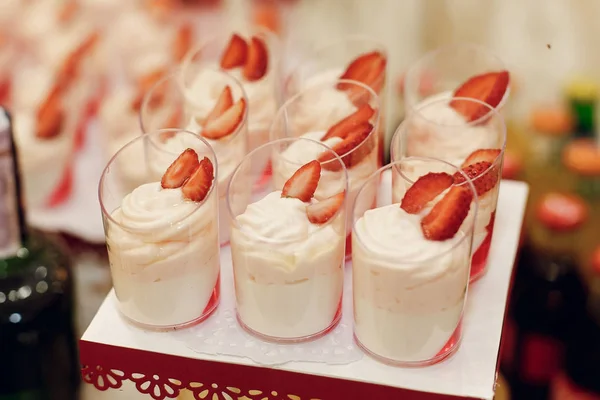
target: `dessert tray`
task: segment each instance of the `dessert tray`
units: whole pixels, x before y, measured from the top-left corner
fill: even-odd
[[[463,323],[463,338],[461,346],[454,355],[438,364],[421,368],[399,368],[380,363],[363,354],[354,343],[352,334],[351,262],[347,263],[342,322],[328,335],[309,343],[282,345],[264,342],[245,333],[239,327],[235,318],[230,250],[227,246],[221,249],[221,303],[217,311],[202,324],[184,330],[169,332],[147,332],[126,323],[116,310],[116,299],[113,291],[108,295],[80,342],[80,356],[84,381],[102,391],[111,391],[116,396],[124,391],[139,392],[141,398],[167,399],[256,400],[414,399],[492,399],[494,395],[500,340],[509,289],[529,188],[523,182],[503,181],[501,185],[494,236],[489,259],[489,269],[486,275],[470,287]]]

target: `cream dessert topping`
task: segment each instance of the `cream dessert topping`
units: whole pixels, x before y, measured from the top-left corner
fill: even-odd
[[[447,103],[438,101],[417,111],[421,115],[414,120],[413,133],[408,144],[409,148],[408,153],[412,156],[427,156],[446,160],[456,165],[461,165],[472,152],[478,149],[497,147],[498,137],[485,125],[477,125],[469,124],[463,116],[450,106],[450,100]],[[441,99],[450,99],[451,93],[446,93],[435,96]],[[434,100],[430,98],[427,103]]]
[[[116,293],[123,313],[136,322],[149,325],[164,326],[173,326],[190,322],[202,316],[214,292],[219,276],[218,225],[214,212],[216,208],[215,195],[210,194],[213,179],[211,162],[206,158],[199,162],[197,154],[188,148],[168,168],[161,181],[143,184],[124,197],[120,206],[110,215],[114,222],[108,224],[107,241]]]
[[[301,338],[323,332],[334,323],[339,315],[341,297],[343,288],[343,268],[345,236],[343,216],[338,219],[338,211],[344,204],[344,191],[328,199],[317,202],[312,199],[320,174],[320,164],[315,160],[299,169],[286,184],[282,191],[274,191],[257,202],[248,205],[244,213],[237,216],[232,228],[231,241],[238,313],[243,323],[251,329],[261,334],[277,338]]]

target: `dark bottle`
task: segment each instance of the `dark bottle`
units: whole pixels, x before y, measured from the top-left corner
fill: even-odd
[[[592,282],[585,310],[575,324],[566,346],[566,353],[563,371],[553,380],[551,400],[600,400],[600,343],[600,257],[595,264],[597,276]]]
[[[595,134],[596,124],[595,118],[596,114],[596,106],[598,95],[598,88],[594,81],[584,78],[580,78],[572,81],[566,86],[566,94],[569,100],[572,112],[575,118],[575,136],[583,138],[593,138]]]
[[[505,335],[501,368],[510,384],[513,398],[530,400],[547,399],[549,395],[551,382],[561,369],[564,357],[564,345],[573,325],[585,302],[585,289],[577,271],[577,262],[574,244],[577,240],[588,214],[585,203],[577,197],[569,194],[550,193],[542,197],[537,209],[537,221],[530,228],[530,237],[521,250],[517,265],[510,306],[504,331]]]
[[[23,208],[16,152],[13,140],[9,114],[0,107],[0,400],[70,400],[78,398],[79,374],[76,336],[74,327],[73,308],[74,303],[70,261],[58,243],[50,236],[26,227]]]

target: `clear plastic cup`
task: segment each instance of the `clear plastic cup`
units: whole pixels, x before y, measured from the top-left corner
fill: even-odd
[[[371,88],[356,81],[344,80],[333,80],[311,86],[287,100],[279,110],[272,125],[270,134],[271,140],[300,137],[320,141],[333,149],[344,140],[338,136],[321,141],[329,129],[341,120],[358,110],[368,106],[374,114],[363,123],[371,123],[370,129],[366,130],[363,138],[352,148],[339,154],[345,165],[348,175],[348,203],[351,207],[359,188],[378,167],[378,147],[377,134],[380,123],[380,99]],[[287,156],[301,163],[307,162],[319,156],[314,146],[303,149],[299,146],[294,146],[292,154],[289,150]],[[272,166],[273,179],[278,185],[282,185],[290,174],[289,170],[280,170]],[[349,257],[351,253],[351,217],[348,215],[346,252]],[[346,85],[355,96],[350,96],[336,89],[339,83]],[[336,176],[336,171],[331,171],[331,168],[325,168],[322,172],[322,177]],[[329,187],[324,187],[323,191],[328,191]]]
[[[483,102],[467,98],[454,98],[452,101],[459,105],[477,106],[489,110],[480,120],[466,122],[462,116],[453,110],[448,99],[432,101],[414,110],[399,127],[394,135],[391,145],[391,153],[392,161],[396,161],[408,156],[439,158],[465,169],[472,165],[487,161],[484,169],[480,169],[473,180],[479,194],[479,208],[478,219],[475,224],[473,264],[471,270],[471,281],[475,280],[484,275],[487,269],[487,261],[494,229],[494,225],[506,140],[506,128],[504,120],[497,110]],[[487,184],[491,181],[493,186]]]
[[[329,220],[309,220],[315,205],[347,190],[347,174],[342,160],[324,144],[308,139],[297,138],[275,140],[250,152],[241,162],[230,181],[227,194],[228,208],[231,218],[231,247],[235,286],[237,318],[242,327],[256,336],[268,340],[285,342],[310,340],[328,332],[340,321],[344,275],[344,267],[346,228],[346,198],[331,214]],[[287,150],[299,146],[303,148],[312,147],[315,154],[322,152],[331,156],[330,165],[336,165],[337,173],[335,177],[322,175],[313,199],[305,203],[296,198],[282,198],[281,191],[285,183],[304,163],[287,157]],[[264,180],[264,175],[256,171],[254,164],[263,162],[265,158],[270,160],[275,171],[287,171],[282,180],[270,179],[260,185],[261,192],[255,190],[257,180]],[[323,167],[325,163],[316,165]]]
[[[309,87],[319,83],[328,82],[337,79],[341,79],[342,75],[351,62],[362,55],[378,52],[387,59],[387,51],[383,44],[368,36],[362,35],[349,35],[342,38],[320,46],[313,50],[302,55],[300,61],[292,66],[290,74],[286,76],[283,85],[283,98],[288,99]],[[387,62],[383,72],[370,86],[379,98],[379,118],[381,122],[377,132],[378,137],[379,167],[385,163],[386,131],[386,117],[387,67]]]
[[[473,237],[473,223],[477,213],[477,196],[472,182],[456,167],[439,159],[407,157],[377,170],[359,191],[353,210],[353,252],[352,256],[354,320],[355,339],[368,354],[382,362],[402,366],[423,366],[436,363],[455,353],[460,344],[462,321],[468,289]],[[420,212],[406,212],[400,206],[409,189],[419,177],[431,173],[459,174],[466,179],[462,184],[451,187],[424,206]],[[466,215],[461,225],[453,227],[455,233],[444,240],[427,239],[424,231],[440,222],[428,223],[429,213],[440,215],[436,207],[446,195],[454,197],[453,191],[460,191],[462,202],[455,202]],[[377,193],[376,208],[365,207],[371,205],[373,192]],[[450,225],[441,225],[450,230]]]
[[[486,47],[474,44],[462,43],[438,48],[426,54],[410,66],[404,77],[404,104],[407,114],[428,102],[452,97],[452,93],[471,77],[491,72],[497,72],[506,69],[504,63]],[[497,108],[501,109],[510,94],[509,88]]]
[[[262,78],[252,81],[247,80],[242,72],[243,66],[227,69],[228,73],[240,82],[246,94],[250,111],[248,117],[248,145],[250,150],[254,149],[268,141],[269,128],[279,105],[280,82],[279,73],[279,40],[276,35],[267,30],[257,28],[242,32],[229,32],[209,37],[198,45],[190,50],[181,63],[182,74],[186,80],[200,68],[208,67],[214,69],[220,69],[221,59],[233,35],[237,34],[249,43],[252,37],[257,37],[266,45],[268,56],[266,73]]]
[[[248,106],[244,111],[236,128],[230,133],[218,139],[212,139],[202,135],[202,125],[215,106],[220,95],[226,87],[230,88],[234,104],[239,101],[247,102],[246,95],[240,83],[234,78],[225,72],[204,66],[199,66],[195,68],[187,68],[185,77],[178,71],[170,74],[158,81],[146,95],[143,100],[140,112],[140,124],[144,132],[152,132],[158,129],[171,128],[184,129],[200,135],[210,144],[216,155],[219,166],[219,210],[220,230],[219,235],[221,245],[226,245],[229,241],[230,225],[226,208],[226,189],[233,172],[241,160],[247,153],[248,129]]]
[[[147,329],[159,330],[180,328],[198,323],[208,317],[217,307],[220,294],[220,267],[218,233],[218,191],[217,187],[218,167],[215,154],[208,143],[200,137],[190,132],[172,129],[153,132],[138,136],[120,150],[109,162],[103,172],[99,185],[99,197],[103,219],[112,278],[120,312],[129,322]],[[213,165],[215,177],[205,198],[200,203],[182,198],[181,189],[161,189],[161,178],[169,165],[187,148],[194,150],[201,161],[206,156]],[[165,134],[174,139],[167,144],[164,140]]]

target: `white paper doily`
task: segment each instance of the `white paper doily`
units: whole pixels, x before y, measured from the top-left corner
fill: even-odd
[[[251,335],[241,328],[237,321],[235,314],[235,301],[234,296],[221,296],[221,302],[214,314],[198,326],[171,333],[175,338],[183,342],[191,350],[201,353],[215,355],[224,355],[248,358],[260,364],[273,365],[294,361],[327,363],[328,364],[347,364],[360,360],[363,356],[362,351],[358,348],[353,339],[351,280],[350,267],[347,263],[341,321],[330,333],[318,339],[309,342],[289,344],[281,344],[264,341]],[[221,248],[221,287],[234,287],[233,280],[230,247]]]

